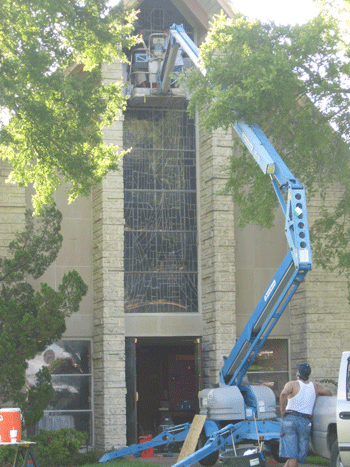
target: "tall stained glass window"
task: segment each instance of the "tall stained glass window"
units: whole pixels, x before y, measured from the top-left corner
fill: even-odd
[[[152,109],[131,109],[126,112],[124,124],[124,147],[132,147],[132,151],[123,158],[124,182],[125,247],[124,257],[125,265],[125,309],[127,313],[198,312],[197,273],[197,224],[196,201],[196,164],[194,123],[183,109],[166,110]]]

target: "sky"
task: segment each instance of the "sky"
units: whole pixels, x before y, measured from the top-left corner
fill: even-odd
[[[256,18],[262,21],[272,20],[279,24],[302,24],[318,14],[317,8],[312,0],[295,0],[291,1],[281,0],[230,0],[236,10],[252,19]]]
[[[257,18],[258,19],[265,22],[271,20],[279,24],[301,24],[306,22],[313,17],[317,15],[318,10],[313,0],[233,0],[229,0],[237,11],[247,16],[251,19]],[[120,0],[110,0],[108,4],[114,5],[120,2]]]

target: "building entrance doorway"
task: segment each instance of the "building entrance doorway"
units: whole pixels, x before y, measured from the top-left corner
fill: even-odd
[[[200,353],[201,343],[200,338],[128,338],[126,348],[127,374],[133,366],[133,377],[127,377],[127,391],[128,395],[127,408],[127,438],[128,445],[136,442],[140,436],[150,435],[155,436],[165,428],[182,423],[191,422],[194,416],[198,411],[198,393],[201,383],[201,357]]]

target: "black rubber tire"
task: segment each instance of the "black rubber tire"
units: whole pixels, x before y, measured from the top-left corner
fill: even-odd
[[[283,458],[279,456],[279,443],[274,443],[270,445],[270,449],[272,456],[276,462],[281,463],[285,463],[287,460],[287,458]]]
[[[337,440],[335,440],[332,445],[331,449],[330,462],[330,467],[343,467],[343,465],[341,461],[339,453],[339,449]]]
[[[218,461],[219,455],[219,451],[215,451],[199,461],[200,464],[205,467],[209,467],[214,466],[217,461]],[[208,439],[205,435],[205,434],[206,433],[202,432],[199,438],[197,446],[197,450],[203,447],[207,441]]]

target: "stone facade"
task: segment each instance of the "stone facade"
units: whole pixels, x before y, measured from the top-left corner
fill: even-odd
[[[348,290],[346,278],[337,274],[324,271],[316,266],[314,257],[313,264],[313,270],[308,274],[304,283],[291,303],[290,339],[291,343],[291,367],[293,376],[296,363],[301,360],[308,361],[312,368],[312,378],[318,381],[329,379],[337,381],[340,361],[342,351],[348,350],[348,314],[350,308],[347,297]],[[317,196],[309,200],[308,207],[309,221],[311,225],[318,216],[320,201]],[[335,206],[339,192],[336,186],[328,195],[328,207]]]
[[[306,313],[306,339],[307,357],[313,370],[313,378],[318,380],[327,379],[337,380],[338,376],[341,353],[349,348],[349,305],[347,297],[347,282],[344,277],[338,276],[337,274],[325,273],[316,269],[312,274],[312,279],[309,283]]]

